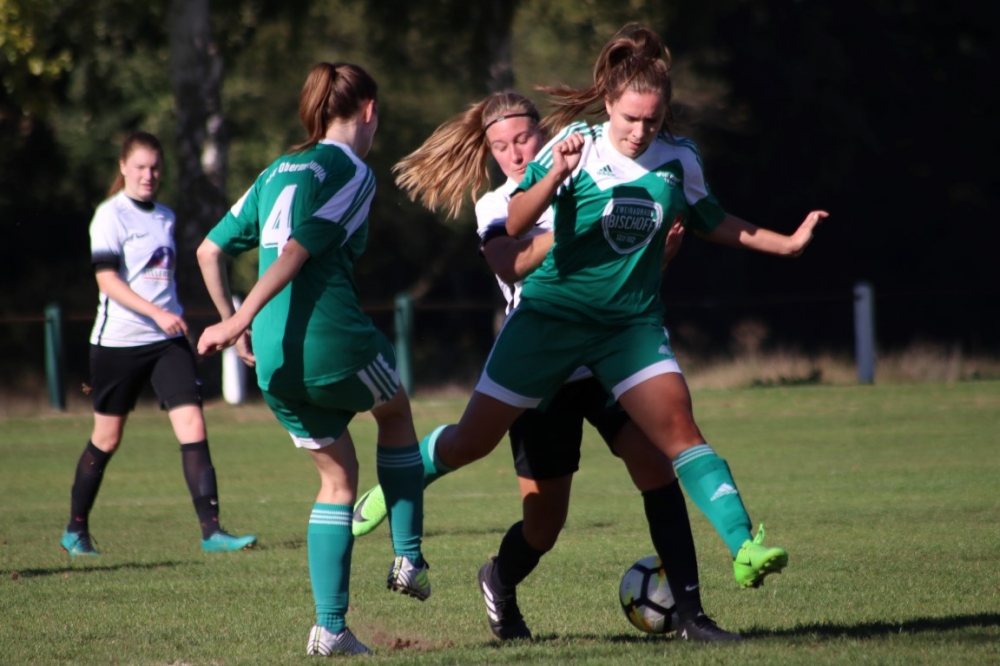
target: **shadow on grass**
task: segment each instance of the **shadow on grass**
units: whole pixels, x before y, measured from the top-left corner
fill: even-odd
[[[503,527],[468,528],[466,527],[455,529],[451,528],[434,530],[435,529],[424,529],[423,538],[442,536],[477,536],[496,535],[503,536],[509,528],[508,525]]]
[[[193,563],[189,561],[169,561],[139,564],[135,563],[125,563],[117,565],[100,566],[72,565],[61,567],[17,570],[11,573],[21,578],[35,578],[74,573],[80,574],[135,570],[156,570],[162,568],[169,568],[181,566],[189,566]]]
[[[1000,613],[979,613],[977,614],[918,618],[897,622],[868,622],[849,625],[835,624],[816,624],[804,625],[783,629],[765,629],[751,628],[741,633],[747,638],[790,637],[855,638],[874,638],[892,635],[951,631],[973,627],[1000,627]]]
[[[751,628],[740,632],[745,639],[788,638],[798,637],[816,639],[869,639],[903,634],[940,633],[978,627],[1000,627],[1000,613],[980,613],[978,614],[917,618],[900,622],[869,622],[854,624],[812,624],[780,629],[769,629]],[[547,643],[565,641],[590,641],[620,644],[637,644],[660,640],[668,641],[677,640],[674,634],[661,636],[634,634],[618,634],[610,636],[593,634],[543,634],[534,636],[533,643]],[[494,642],[485,645],[493,647],[505,647],[509,644]],[[527,644],[519,641],[512,641],[510,646]]]
[[[306,547],[307,543],[305,538],[296,537],[287,539],[279,540],[262,544],[258,543],[252,550],[258,551],[265,550],[300,550]]]

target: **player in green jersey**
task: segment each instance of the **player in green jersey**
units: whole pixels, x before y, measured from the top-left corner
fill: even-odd
[[[242,359],[255,367],[264,399],[297,446],[310,452],[322,482],[308,525],[308,557],[317,618],[308,638],[307,653],[317,655],[370,653],[346,626],[352,548],[351,515],[357,493],[358,463],[348,424],[356,413],[370,410],[378,425],[377,474],[386,496],[395,554],[386,585],[391,589],[424,600],[430,595],[428,567],[421,554],[423,507],[422,465],[408,399],[396,373],[394,349],[362,310],[353,276],[354,261],[364,250],[368,228],[368,214],[375,186],[372,170],[364,163],[378,125],[377,84],[360,66],[346,63],[319,63],[310,71],[299,97],[299,115],[309,138],[272,163],[210,233],[197,252],[206,285],[223,321],[205,330],[198,343],[199,353],[210,354],[235,344]],[[259,247],[259,279],[238,310],[234,310],[225,269],[228,258]]]
[[[671,219],[680,212],[689,228],[710,240],[782,256],[799,256],[812,239],[814,227],[828,214],[813,210],[791,236],[764,230],[725,213],[708,191],[695,145],[669,133],[671,84],[667,50],[650,30],[629,24],[604,47],[595,65],[593,85],[585,90],[551,89],[558,109],[548,121],[557,129],[583,113],[607,111],[609,122],[597,127],[580,126],[554,140],[530,165],[510,203],[506,228],[514,236],[525,233],[551,205],[554,211],[555,244],[539,268],[525,280],[521,304],[506,321],[460,423],[436,429],[420,443],[426,467],[440,475],[489,454],[520,413],[551,397],[578,366],[588,366],[660,451],[668,456],[693,502],[705,513],[732,552],[735,578],[741,587],[758,587],[767,575],[783,570],[789,560],[785,549],[764,547],[762,530],[752,537],[752,526],[726,462],[706,443],[693,418],[690,395],[682,375],[670,369],[674,359],[664,330],[658,293],[663,243]]]
[[[669,108],[671,85],[668,53],[654,32],[631,23],[604,47],[595,65],[593,85],[585,89],[549,88],[558,109],[548,120],[558,128],[584,113],[604,110],[609,118],[603,125],[572,124],[565,128],[529,167],[510,205],[506,229],[513,235],[524,233],[550,204],[555,210],[555,246],[540,268],[527,279],[523,292],[521,329],[546,321],[551,327],[552,350],[518,350],[518,340],[527,335],[514,328],[506,340],[497,340],[481,386],[496,399],[505,391],[519,399],[546,394],[547,373],[537,373],[530,385],[502,370],[507,363],[530,363],[540,352],[549,360],[583,347],[594,361],[590,366],[655,445],[670,458],[691,499],[710,520],[732,552],[736,581],[743,587],[758,587],[768,574],[782,571],[789,559],[784,549],[763,547],[763,528],[753,537],[751,523],[727,464],[706,442],[693,418],[690,395],[682,375],[663,368],[668,346],[657,347],[662,316],[657,269],[659,245],[667,230],[664,221],[682,213],[689,229],[709,240],[776,255],[799,256],[811,240],[814,228],[828,213],[813,210],[791,237],[767,231],[724,212],[706,185],[696,145],[671,133]],[[507,407],[488,405],[481,410],[505,419]],[[456,448],[472,452],[476,445],[463,441]]]
[[[595,65],[593,85],[583,90],[549,88],[558,110],[546,121],[563,129],[529,167],[511,200],[506,228],[513,235],[523,234],[550,205],[555,210],[555,245],[542,264],[525,282],[520,310],[495,345],[478,390],[500,402],[499,406],[484,400],[474,419],[481,430],[485,413],[504,421],[511,406],[547,395],[553,382],[584,349],[589,366],[653,443],[669,457],[690,498],[714,525],[733,555],[733,573],[741,587],[759,587],[768,574],[780,572],[789,562],[784,549],[764,547],[762,527],[754,538],[750,521],[727,463],[705,441],[692,415],[690,394],[682,375],[667,368],[672,356],[667,338],[659,328],[663,313],[659,297],[658,254],[670,220],[681,214],[687,227],[706,239],[776,255],[798,256],[811,240],[815,226],[828,214],[813,210],[793,235],[787,236],[762,229],[730,215],[721,208],[706,184],[696,145],[671,133],[669,109],[671,85],[668,53],[654,32],[629,24],[604,47]],[[474,457],[484,442],[462,438],[438,454],[444,465],[450,465],[449,454],[461,461]],[[528,350],[523,343],[529,327],[547,326],[547,343]],[[605,111],[609,119],[605,124],[567,123],[583,114]],[[517,377],[505,369],[513,364],[542,369],[531,378]]]
[[[679,637],[701,641],[740,640],[740,635],[722,630],[702,611],[697,559],[685,501],[670,462],[643,434],[585,366],[574,372],[544,410],[528,409],[511,424],[509,434],[522,500],[523,519],[512,525],[501,541],[497,556],[484,564],[478,575],[491,630],[501,640],[532,638],[517,602],[517,586],[534,570],[543,555],[554,547],[567,518],[573,477],[579,468],[584,421],[594,425],[614,455],[621,458],[641,495],[652,542],[661,559],[677,605]],[[485,181],[488,159],[492,157],[508,180],[477,200],[475,208],[482,253],[497,276],[510,313],[517,305],[524,276],[539,265],[551,246],[553,222],[549,210],[523,239],[510,238],[505,229],[508,204],[527,167],[546,141],[537,109],[528,98],[510,91],[492,94],[440,126],[422,145],[395,166],[399,187],[431,209],[444,209],[455,218],[468,192],[478,196]],[[378,486],[364,494],[355,509],[355,533],[368,533],[384,516]],[[667,238],[664,261],[677,252],[683,231],[679,224]]]

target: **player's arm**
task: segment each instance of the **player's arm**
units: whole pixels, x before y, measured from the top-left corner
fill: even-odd
[[[721,222],[710,232],[700,232],[699,235],[713,242],[736,247],[740,247],[768,254],[791,257],[796,257],[800,255],[813,238],[815,228],[828,214],[825,210],[811,211],[793,234],[785,235],[762,228],[727,213]]]
[[[482,252],[494,273],[503,281],[511,285],[520,281],[541,264],[553,244],[554,232],[547,232],[530,238],[518,239],[505,235],[499,235],[484,241]]]
[[[211,239],[206,238],[196,251],[197,258],[206,287],[211,299],[223,321],[227,320],[235,314],[235,308],[228,276],[228,268],[231,258]],[[235,343],[237,354],[244,363],[251,367],[255,366],[256,362],[248,329],[240,335]]]
[[[545,175],[526,190],[516,190],[509,204],[506,228],[509,234],[515,237],[520,236],[530,230],[548,207],[561,184],[569,177],[580,162],[585,142],[583,134],[575,133],[552,147],[553,165]]]
[[[310,256],[309,251],[292,237],[287,241],[278,257],[259,279],[240,307],[230,318],[205,330],[198,341],[198,352],[203,355],[214,353],[234,344],[249,327],[253,319],[267,303],[293,280]]]
[[[187,326],[182,317],[165,310],[135,293],[119,275],[115,268],[99,266],[95,274],[97,283],[100,291],[122,306],[139,314],[148,317],[154,321],[159,328],[169,335],[175,336],[187,333]]]
[[[196,255],[203,279],[210,297],[222,320],[227,320],[235,313],[227,269],[231,258],[214,242],[210,239],[206,238],[197,249]]]

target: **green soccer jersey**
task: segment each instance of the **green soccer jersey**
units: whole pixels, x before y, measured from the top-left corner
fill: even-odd
[[[662,133],[636,160],[619,153],[607,139],[608,124],[593,126],[578,122],[564,129],[531,162],[518,189],[526,190],[543,177],[552,166],[552,146],[573,133],[583,133],[585,140],[580,164],[557,191],[553,200],[555,245],[540,267],[528,276],[522,288],[522,303],[563,319],[604,322],[611,324],[648,320],[662,322],[663,313],[659,293],[665,237],[677,214],[682,216],[688,228],[710,233],[726,215],[705,184],[699,152],[692,141]]]
[[[330,384],[355,374],[377,355],[375,326],[361,308],[353,273],[354,260],[364,251],[368,228],[368,214],[375,188],[373,172],[344,144],[324,140],[313,148],[282,156],[271,164],[207,236],[231,257],[259,246],[259,275],[263,274],[278,257],[288,239],[293,238],[311,254],[295,278],[258,313],[252,324],[253,350],[257,360],[258,384],[267,391]]]

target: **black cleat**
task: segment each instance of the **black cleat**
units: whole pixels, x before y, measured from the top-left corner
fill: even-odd
[[[679,622],[677,629],[677,637],[684,640],[700,642],[738,642],[744,640],[740,634],[723,630],[709,617],[700,612],[695,618]]]
[[[496,558],[494,557],[482,566],[478,573],[479,587],[486,603],[489,626],[494,635],[501,640],[532,639],[532,635],[525,623],[517,604],[516,591],[506,595],[498,594],[490,584],[492,573]]]

